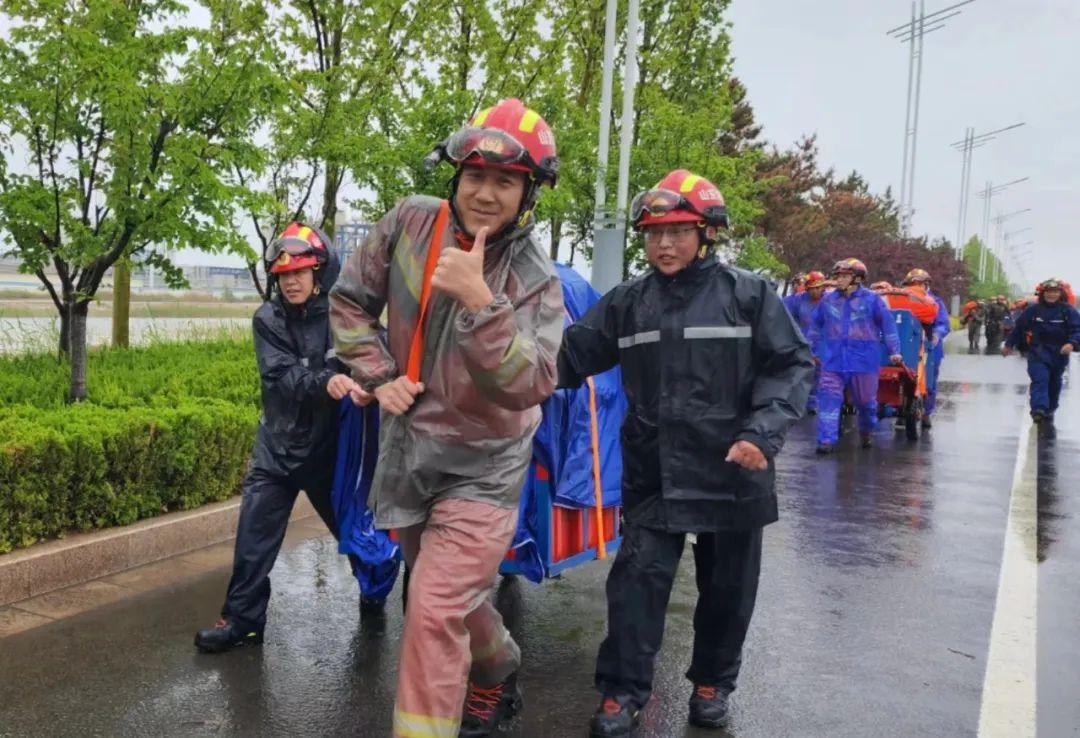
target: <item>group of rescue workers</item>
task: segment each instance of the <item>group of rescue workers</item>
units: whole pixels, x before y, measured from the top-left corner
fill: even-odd
[[[789,428],[809,407],[819,413],[819,451],[835,448],[844,391],[850,389],[865,446],[878,419],[875,392],[882,340],[893,362],[901,362],[895,327],[883,298],[863,286],[867,268],[854,258],[836,264],[831,285],[817,272],[785,306],[766,279],[720,262],[712,248],[729,224],[724,199],[715,184],[679,169],[633,200],[630,214],[652,268],[610,291],[565,331],[562,295],[554,267],[532,236],[533,212],[541,186],[555,187],[559,170],[554,135],[542,116],[510,98],[480,112],[436,147],[429,160],[453,165],[448,199],[408,196],[380,219],[360,249],[341,266],[326,234],[298,222],[287,227],[264,254],[275,292],[252,319],[264,409],[243,494],[232,576],[218,624],[196,634],[196,647],[209,653],[263,642],[273,567],[299,490],[305,491],[332,533],[339,535],[330,498],[340,401],[380,407],[379,452],[368,501],[378,528],[395,530],[409,575],[392,734],[411,738],[491,735],[523,708],[518,678],[522,655],[488,595],[515,531],[518,505],[543,401],[559,387],[574,387],[619,364],[628,407],[623,426],[622,542],[607,581],[608,630],[597,657],[595,683],[602,700],[589,725],[593,736],[627,736],[652,693],[653,669],[675,574],[687,537],[693,544],[697,586],[689,722],[714,728],[724,723],[756,597],[764,526],[778,520],[774,462]],[[1048,340],[1040,325],[1058,325],[1049,288],[1022,317],[1017,328],[1037,332],[1029,357]],[[938,351],[948,327],[944,305],[928,291],[929,276],[915,269],[904,284],[937,304],[930,343]],[[379,610],[385,603],[361,597],[361,611]],[[1068,317],[1069,340],[1080,331],[1074,310]]]
[[[883,281],[864,286],[868,273],[866,265],[858,259],[851,258],[835,263],[830,281],[821,271],[813,271],[795,280],[795,292],[784,299],[784,303],[810,343],[817,368],[815,388],[808,404],[808,411],[818,415],[817,452],[824,455],[834,453],[839,438],[841,413],[847,398],[857,414],[861,445],[865,449],[872,447],[879,416],[878,390],[883,343],[891,365],[903,365],[900,342],[891,309],[909,309],[925,328],[929,373],[920,423],[925,430],[932,427],[932,418],[936,405],[936,382],[944,352],[944,340],[951,330],[947,309],[942,299],[931,291],[931,276],[923,269],[913,269],[906,274],[901,289]]]
[[[981,334],[985,334],[987,354],[997,354],[1001,349],[1002,343],[1015,320],[1018,311],[1027,305],[1023,300],[1020,305],[1015,304],[1011,306],[1004,295],[998,295],[990,300],[971,301],[964,306],[960,323],[968,328],[969,353],[977,353],[980,349]]]

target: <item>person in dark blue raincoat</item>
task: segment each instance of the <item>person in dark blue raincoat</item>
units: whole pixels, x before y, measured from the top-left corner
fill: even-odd
[[[351,379],[345,367],[335,357],[330,336],[328,293],[338,275],[339,263],[324,232],[294,222],[269,246],[265,256],[274,297],[259,307],[253,318],[255,350],[260,375],[262,411],[249,470],[243,482],[233,569],[220,619],[214,627],[197,632],[194,645],[202,652],[223,652],[239,646],[262,644],[270,593],[270,573],[280,549],[297,495],[303,489],[334,536],[339,534],[331,500],[338,436],[338,401],[348,396],[358,405],[367,405],[373,398]]]
[[[1063,299],[1063,283],[1057,279],[1048,279],[1037,286],[1038,301],[1024,310],[1018,319],[1002,350],[1003,355],[1008,356],[1023,343],[1027,345],[1028,372],[1030,379],[1030,405],[1032,420],[1041,427],[1051,426],[1058,406],[1063,377],[1068,365],[1071,353],[1080,345],[1080,313]]]
[[[828,282],[825,274],[819,271],[811,271],[802,278],[802,289],[784,298],[783,303],[805,337],[809,333],[812,317],[825,292]],[[811,414],[816,414],[818,405],[816,389],[820,373],[820,363],[815,366],[814,387],[808,398],[807,405],[807,411]]]

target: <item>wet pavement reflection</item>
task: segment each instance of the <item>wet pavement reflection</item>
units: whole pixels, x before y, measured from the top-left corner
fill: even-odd
[[[690,685],[682,676],[689,662],[695,594],[692,557],[688,553],[673,592],[655,690],[636,735],[651,738],[682,736],[958,736],[975,735],[1019,433],[1026,413],[1026,378],[1022,361],[952,353],[943,367],[940,408],[933,429],[912,443],[885,421],[876,432],[876,448],[862,452],[850,420],[837,455],[823,459],[814,455],[814,418],[795,426],[778,464],[782,522],[767,528],[761,587],[728,731],[692,730],[685,722]],[[301,543],[277,562],[266,645],[215,657],[197,655],[190,644],[194,630],[214,620],[228,575],[223,571],[0,641],[0,735],[68,735],[389,736],[402,620],[396,591],[384,619],[359,621],[356,586],[329,538]],[[607,623],[603,587],[608,564],[598,561],[540,585],[504,579],[494,594],[523,650],[526,712],[506,735],[542,738],[582,735],[599,699],[592,690],[593,662]],[[1072,465],[1080,448],[1080,398],[1067,391],[1057,437],[1038,444],[1039,568],[1039,708],[1046,735],[1065,735],[1079,723],[1075,686],[1080,683],[1080,581],[1080,507]]]

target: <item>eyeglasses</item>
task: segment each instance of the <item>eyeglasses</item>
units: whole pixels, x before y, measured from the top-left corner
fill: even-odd
[[[666,236],[672,241],[677,241],[689,234],[697,231],[697,226],[693,224],[688,225],[668,226],[651,226],[643,230],[643,237],[646,243],[652,245],[660,244]]]

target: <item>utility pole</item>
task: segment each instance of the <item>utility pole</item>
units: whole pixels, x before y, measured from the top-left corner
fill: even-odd
[[[967,226],[968,208],[970,197],[970,184],[973,150],[982,146],[995,139],[998,134],[1018,128],[1026,124],[1022,122],[982,134],[976,134],[975,129],[970,127],[965,130],[965,136],[963,140],[950,144],[953,148],[962,152],[962,157],[960,199],[958,216],[957,235],[955,245],[958,261],[962,261],[964,257],[963,250]]]
[[[910,235],[914,204],[915,165],[917,156],[917,143],[920,107],[924,43],[925,35],[945,27],[947,20],[961,14],[960,8],[976,0],[966,0],[930,14],[925,13],[925,0],[919,0],[918,15],[914,0],[911,5],[911,17],[909,22],[887,31],[887,35],[909,45],[909,58],[907,91],[900,200],[901,230],[905,237]]]
[[[979,197],[985,200],[984,204],[981,247],[978,268],[978,281],[983,281],[986,275],[987,251],[989,244],[989,233],[991,218],[991,208],[993,196],[1007,188],[1019,183],[1027,181],[1029,177],[1023,177],[995,187],[989,180],[984,190],[978,193]]]
[[[631,145],[633,140],[634,98],[637,81],[637,47],[638,41],[640,0],[629,0],[623,82],[623,103],[620,132],[619,172],[616,211],[612,214],[606,209],[606,181],[608,158],[611,102],[613,78],[617,0],[608,0],[606,8],[604,64],[603,68],[598,170],[597,174],[592,283],[599,292],[605,293],[622,281],[627,223],[626,213],[628,194]]]
[[[1004,250],[1002,244],[1003,224],[1012,218],[1031,211],[1031,208],[1025,208],[992,218],[996,228],[995,246],[992,252],[996,258],[993,267],[993,281],[997,281],[1001,275],[1000,271],[1004,254]]]

